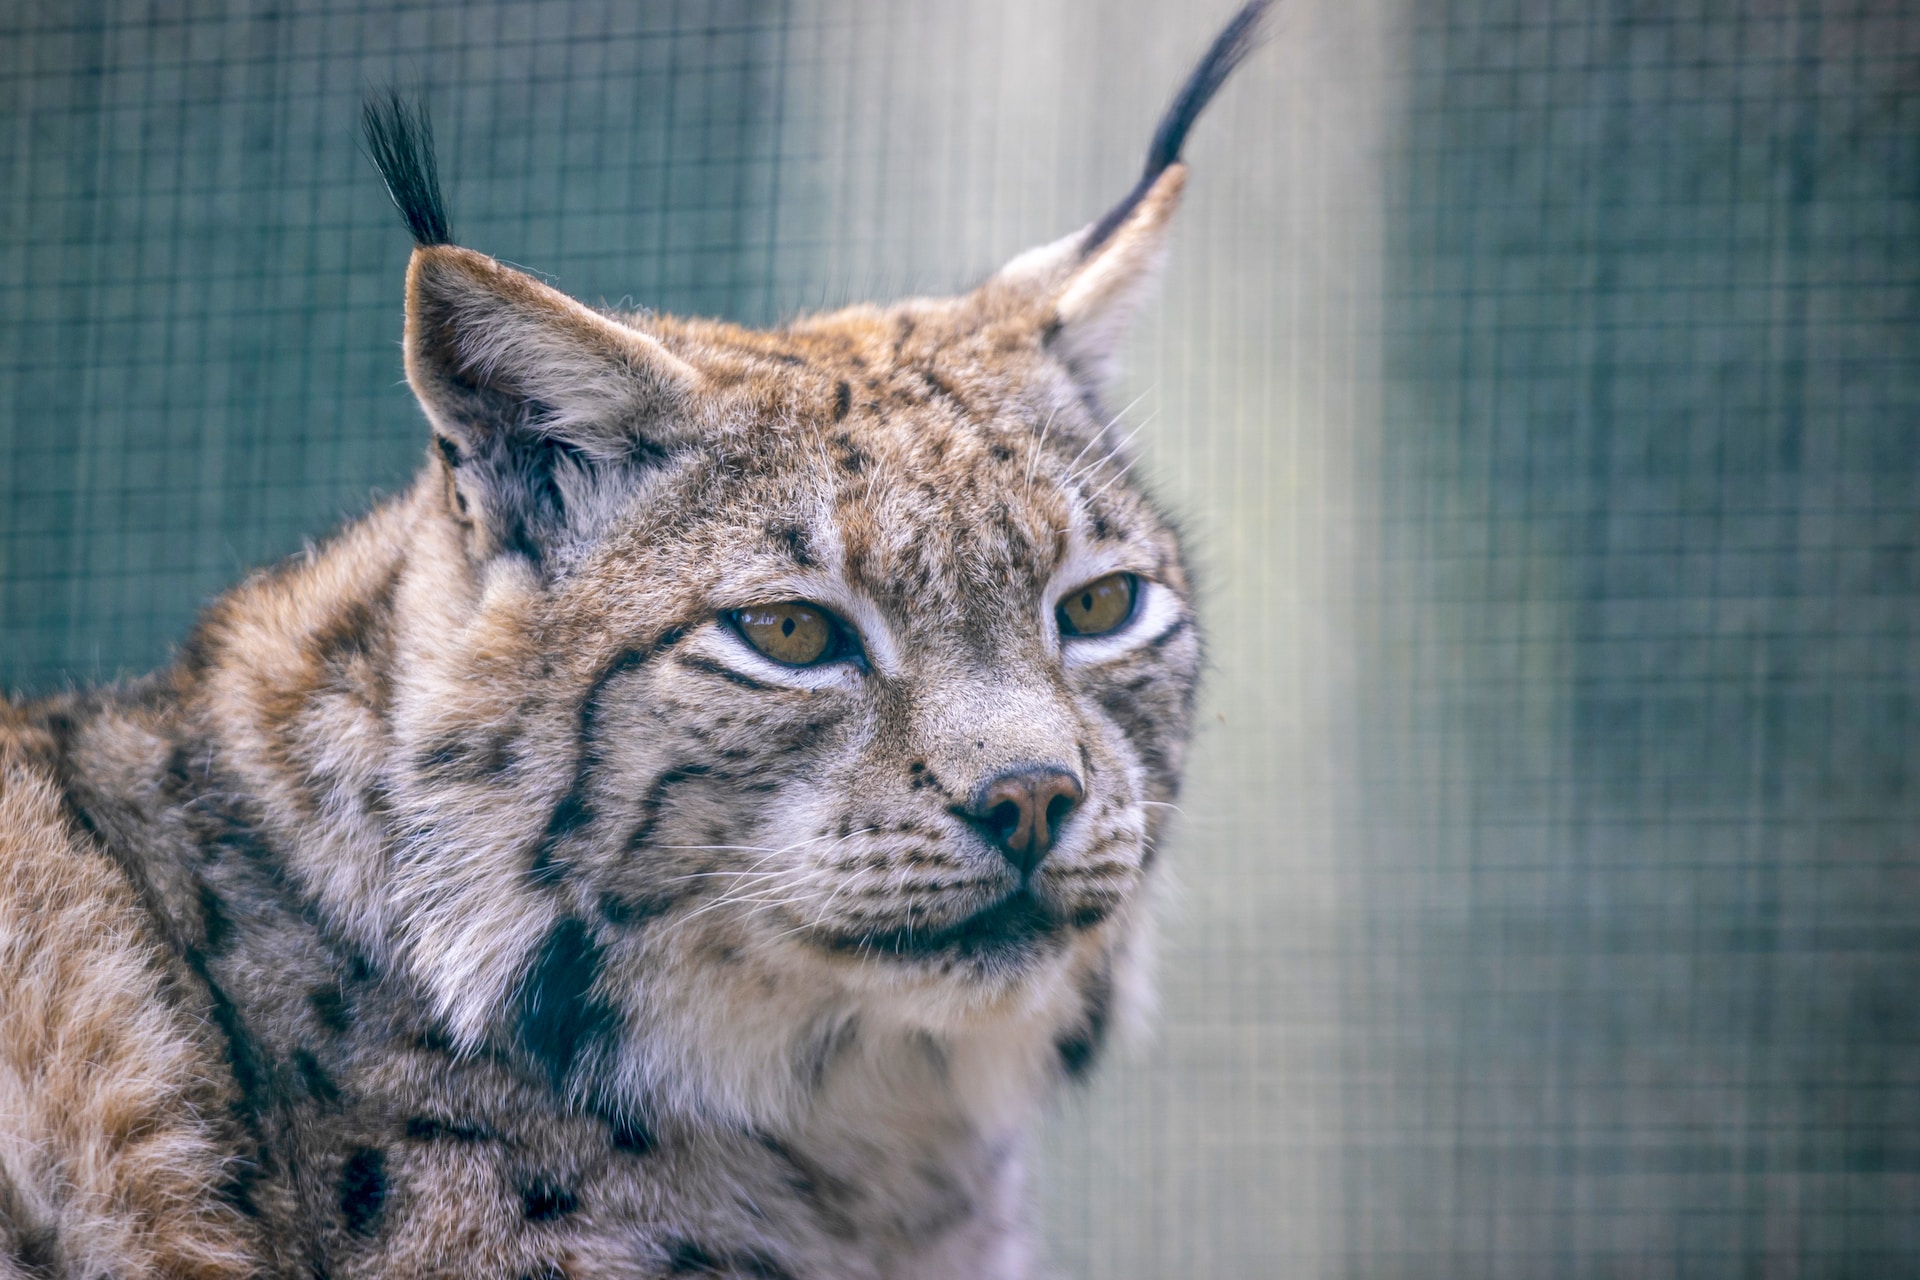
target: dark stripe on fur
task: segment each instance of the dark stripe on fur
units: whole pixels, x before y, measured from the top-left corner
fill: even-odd
[[[315,988],[308,994],[307,1001],[315,1019],[324,1030],[337,1035],[347,1032],[352,1025],[349,1003],[344,984],[335,983]]]
[[[293,1066],[304,1089],[310,1098],[326,1107],[341,1101],[341,1091],[313,1052],[305,1048],[295,1050],[292,1056]]]
[[[497,730],[473,735],[455,734],[434,741],[419,755],[416,767],[436,780],[469,781],[485,781],[505,771],[513,762],[514,737],[509,730]]]
[[[1109,1029],[1112,993],[1111,977],[1104,971],[1095,976],[1084,993],[1086,1004],[1082,1025],[1058,1041],[1056,1047],[1064,1074],[1071,1080],[1083,1080],[1096,1064],[1105,1043]]]
[[[610,1141],[615,1150],[634,1156],[650,1154],[657,1147],[657,1139],[647,1124],[635,1117],[628,1115],[611,1121]]]
[[[742,687],[757,691],[768,691],[774,687],[709,659],[683,656],[675,660],[684,668],[719,677]]]
[[[536,1222],[552,1222],[574,1213],[579,1207],[578,1197],[571,1190],[540,1177],[522,1190],[522,1214],[525,1219]]]
[[[553,811],[529,871],[531,878],[538,884],[555,884],[565,877],[564,867],[554,859],[555,850],[568,836],[590,824],[593,816],[584,792],[587,776],[585,765],[577,772],[574,786]]]
[[[583,922],[567,918],[552,929],[515,999],[515,1036],[521,1048],[544,1069],[556,1090],[563,1086],[579,1056],[593,1043],[611,1035],[615,1016],[611,1008],[592,992],[601,965],[601,951]]]
[[[814,1213],[818,1222],[829,1235],[842,1240],[853,1240],[859,1235],[859,1225],[844,1206],[858,1199],[860,1194],[845,1181],[807,1160],[791,1147],[769,1134],[754,1131],[753,1138],[786,1167],[784,1182]]]
[[[148,917],[167,946],[178,956],[204,995],[208,1019],[217,1033],[216,1045],[227,1062],[238,1096],[227,1110],[238,1132],[232,1135],[238,1148],[228,1165],[229,1175],[215,1192],[221,1200],[250,1218],[261,1213],[253,1192],[265,1176],[268,1159],[264,1123],[274,1104],[272,1079],[262,1047],[231,998],[213,975],[208,951],[187,937],[169,912],[143,861],[119,841],[93,816],[92,805],[101,801],[72,761],[75,725],[69,717],[57,712],[43,719],[43,726],[54,740],[55,754],[48,762],[61,782],[63,805],[72,822],[111,858],[136,893]],[[186,777],[199,788],[199,795],[180,806],[193,836],[204,851],[241,849],[252,865],[263,866],[274,889],[282,888],[278,865],[245,817],[215,789],[215,779],[207,769],[193,767],[194,754],[185,754]]]
[[[641,821],[627,842],[629,849],[639,849],[650,839],[655,829],[668,792],[681,782],[710,775],[710,766],[695,761],[666,770],[657,776],[643,800]]]
[[[1150,144],[1142,176],[1127,197],[1106,214],[1088,234],[1079,252],[1084,259],[1106,242],[1133,211],[1162,174],[1179,160],[1186,136],[1196,120],[1228,77],[1257,45],[1260,26],[1272,0],[1249,0],[1215,39],[1203,58],[1190,74],[1160,120]]]
[[[684,629],[676,627],[663,632],[647,649],[626,650],[595,678],[579,706],[576,734],[576,767],[569,789],[556,806],[529,865],[529,874],[537,884],[557,883],[566,872],[555,856],[560,846],[570,835],[590,825],[594,817],[588,794],[593,771],[598,762],[593,745],[600,700],[609,682],[643,665],[655,655],[671,648],[685,635]]]
[[[800,1074],[808,1081],[810,1088],[817,1091],[824,1083],[834,1062],[853,1047],[859,1039],[860,1027],[858,1017],[848,1017],[845,1021],[820,1028],[802,1054]]]
[[[1175,638],[1191,629],[1194,620],[1189,616],[1182,616],[1148,642],[1148,647],[1159,650]]]
[[[1099,704],[1137,753],[1141,763],[1151,774],[1163,779],[1172,779],[1174,772],[1163,741],[1166,736],[1163,725],[1151,710],[1142,709],[1140,696],[1141,688],[1153,683],[1149,676],[1140,687],[1127,686],[1099,690],[1096,695]]]
[[[641,898],[631,898],[610,892],[602,895],[600,902],[601,913],[608,923],[621,928],[637,928],[654,919],[666,914],[676,906],[680,899],[672,895],[662,894]]]
[[[666,1246],[670,1275],[746,1276],[764,1280],[792,1280],[792,1273],[760,1252],[732,1253],[716,1252],[689,1240],[670,1240]]]
[[[233,924],[218,893],[202,879],[198,885],[198,896],[202,922],[203,948],[209,956],[219,957],[229,949],[233,941]]]
[[[375,1230],[389,1193],[384,1152],[376,1148],[362,1148],[349,1157],[343,1166],[338,1187],[339,1208],[349,1231],[356,1234],[370,1234]]]
[[[450,227],[439,183],[430,119],[423,105],[409,104],[396,90],[370,95],[363,105],[363,127],[368,154],[380,172],[393,203],[403,217],[417,245],[426,246],[452,244]]]
[[[407,1119],[404,1128],[405,1135],[409,1140],[422,1141],[434,1141],[445,1140],[465,1143],[493,1140],[498,1136],[480,1126],[430,1117],[417,1116]]]
[[[768,525],[767,534],[769,541],[792,560],[799,568],[814,568],[817,561],[812,549],[808,532],[804,526],[794,523],[775,522]]]
[[[243,1020],[236,1005],[210,974],[206,956],[189,948],[183,955],[188,966],[209,992],[209,1015],[222,1036],[228,1065],[241,1096],[240,1100],[250,1132],[258,1139],[261,1123],[271,1109],[271,1078],[259,1043]]]

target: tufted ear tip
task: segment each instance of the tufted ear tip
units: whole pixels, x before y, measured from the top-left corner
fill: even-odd
[[[1177,162],[1162,173],[1126,217],[1073,272],[1053,300],[1053,332],[1050,343],[1062,360],[1089,380],[1098,382],[1109,376],[1121,341],[1135,314],[1154,293],[1166,261],[1172,223],[1186,180],[1187,166]]]
[[[368,155],[378,169],[389,195],[419,246],[451,244],[451,232],[446,205],[440,188],[430,115],[422,104],[412,103],[392,88],[369,96],[362,106],[363,135]]]
[[[1095,388],[1110,379],[1121,342],[1133,318],[1154,293],[1166,261],[1173,222],[1187,178],[1187,166],[1175,162],[1131,202],[1125,216],[1088,252],[1093,226],[1016,257],[982,287],[983,294],[1005,298],[1042,334],[1046,349],[1068,367],[1078,381]]]
[[[599,313],[526,274],[475,251],[449,244],[417,246],[408,266],[405,356],[409,382],[437,430],[458,440],[502,431],[532,429],[592,454],[618,454],[640,443],[669,444],[702,382],[699,372],[653,337]]]
[[[1155,129],[1141,178],[1124,198],[1096,222],[1074,234],[1017,256],[984,286],[984,291],[1014,298],[1040,326],[1049,347],[1083,383],[1096,384],[1108,377],[1129,320],[1152,290],[1165,259],[1172,216],[1178,206],[1188,172],[1180,154],[1192,126],[1226,80],[1256,46],[1271,0],[1249,0],[1219,33],[1184,82]]]
[[[442,243],[416,247],[408,267],[405,350],[406,376],[438,439],[438,457],[450,471],[452,501],[476,535],[477,553],[517,552],[539,565],[554,546],[587,533],[620,489],[621,477],[695,438],[703,376],[653,336],[585,306],[542,282],[472,250]]]

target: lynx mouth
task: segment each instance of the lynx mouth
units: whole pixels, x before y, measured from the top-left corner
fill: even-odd
[[[1024,886],[992,904],[949,925],[930,929],[908,927],[833,936],[827,944],[836,951],[910,959],[956,959],[991,962],[1022,959],[1054,942],[1069,931],[1095,923],[1082,912],[1067,916],[1041,899]]]

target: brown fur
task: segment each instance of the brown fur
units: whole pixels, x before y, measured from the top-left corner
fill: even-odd
[[[6,711],[0,747],[0,1264],[22,1275],[578,1276],[1020,1276],[1027,1270],[1022,1154],[1038,1101],[1090,1065],[1108,1028],[1137,1006],[1157,844],[1178,782],[1199,656],[1177,537],[1131,482],[1098,386],[1124,321],[1160,259],[1185,169],[1156,171],[1102,240],[1082,234],[1024,256],[964,297],[849,309],[760,333],[712,322],[601,314],[468,249],[423,245],[408,272],[407,370],[436,438],[413,487],[308,554],[250,578],[211,606],[170,670],[145,682]],[[1072,773],[1085,795],[1030,874],[1001,856],[965,815],[989,780],[1037,764]],[[731,609],[798,598],[838,615],[858,649],[814,669],[785,668],[755,653],[726,620]],[[1141,579],[1138,614],[1110,639],[1061,637],[1052,610],[1067,591],[1117,570]]]
[[[213,1278],[249,1274],[258,1246],[248,1223],[220,1194],[233,1177],[233,1154],[220,1125],[207,1121],[225,1109],[232,1084],[196,1013],[203,1006],[189,974],[157,936],[126,878],[90,837],[72,827],[55,781],[28,750],[38,737],[9,724],[0,736],[0,992],[0,1181],[0,1264],[21,1275],[118,1273]]]

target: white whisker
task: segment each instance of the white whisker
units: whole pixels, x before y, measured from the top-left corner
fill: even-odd
[[[1025,477],[1025,497],[1030,502],[1032,485],[1039,454],[1043,450],[1046,437],[1057,413],[1057,409],[1050,413],[1034,444],[1030,449],[1030,455]]]
[[[758,872],[751,870],[720,870],[697,872],[665,879],[662,883],[681,883],[694,880],[710,878],[753,879],[768,879],[790,874],[785,868],[772,871]]]
[[[1097,489],[1083,497],[1081,501],[1089,503],[1126,476],[1138,459],[1130,459],[1106,482]]]
[[[1133,439],[1153,421],[1157,414],[1149,414],[1144,420],[1124,437],[1111,449],[1099,458],[1074,471],[1062,484],[1073,483],[1092,472],[1099,467],[1112,462],[1131,443]],[[1123,475],[1133,464],[1131,459],[1122,466],[1119,474]],[[1106,482],[1110,485],[1118,475]]]
[[[728,906],[774,904],[784,907],[815,901],[825,895],[830,903],[851,881],[845,878],[830,891],[823,888],[811,893],[792,892],[797,886],[782,887],[782,881],[797,879],[805,868],[782,867],[767,871],[754,870],[772,857],[830,838],[822,834],[769,852],[743,871],[721,870],[691,873],[668,882],[679,882],[714,877],[733,877],[732,881],[712,900],[671,922],[676,930],[707,913]],[[854,829],[834,839],[830,850],[858,836],[877,831],[877,826]]]
[[[1105,438],[1106,432],[1119,421],[1146,396],[1147,392],[1143,392],[1121,410],[1092,436],[1076,455],[1068,462],[1067,476],[1070,480],[1076,466],[1091,448]]]

